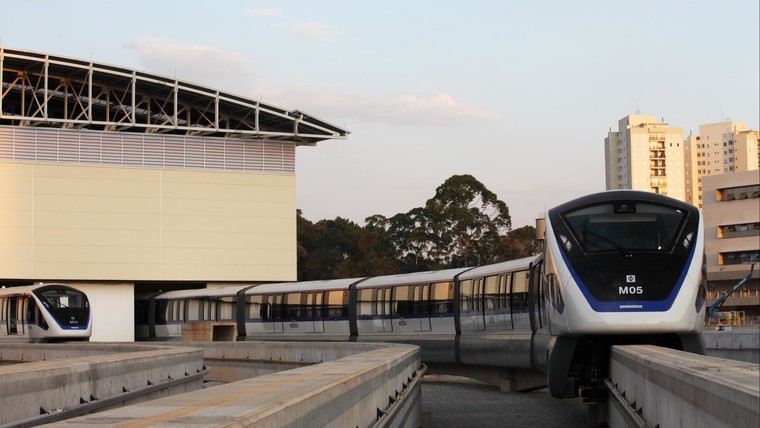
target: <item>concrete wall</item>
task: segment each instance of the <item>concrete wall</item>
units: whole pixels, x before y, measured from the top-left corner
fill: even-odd
[[[189,281],[212,282],[237,281],[279,281],[294,280],[296,276],[296,236],[295,175],[262,173],[26,163],[0,161],[0,261],[0,279],[24,279],[42,281]]]
[[[702,333],[704,339],[706,350],[708,356],[760,364],[760,332],[756,327],[750,331],[715,331]]]
[[[182,379],[203,372],[203,352],[194,348],[173,348],[158,346],[133,346],[81,344],[5,344],[0,350],[0,360],[25,363],[0,367],[0,425],[39,417],[43,408],[47,412],[74,409],[88,402],[96,403],[106,401],[130,391],[136,391],[176,379]],[[150,395],[140,396],[137,400],[150,399],[202,388],[202,377],[190,382],[155,391]]]
[[[646,345],[613,346],[610,365],[610,380],[634,411],[640,411],[641,418],[650,426],[673,427],[715,427],[719,426],[756,427],[760,418],[760,380],[758,365],[754,364],[703,356]],[[615,399],[610,399],[609,426],[626,426],[620,412],[615,411]]]

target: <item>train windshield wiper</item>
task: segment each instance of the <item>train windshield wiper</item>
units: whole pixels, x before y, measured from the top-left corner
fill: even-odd
[[[611,246],[617,250],[626,257],[631,257],[632,253],[626,249],[626,248],[610,239],[604,236],[588,230],[584,230],[583,233],[585,241],[587,236],[590,236]]]

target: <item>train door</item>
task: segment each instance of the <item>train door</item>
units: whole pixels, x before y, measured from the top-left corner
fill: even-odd
[[[283,297],[280,293],[276,295],[267,295],[263,296],[262,309],[262,321],[265,325],[265,331],[268,333],[283,333],[283,321],[282,319]]]
[[[414,305],[417,307],[420,321],[420,331],[431,331],[429,296],[430,298],[430,287],[429,283],[424,285],[419,285],[415,286],[415,300],[418,304]]]
[[[393,313],[394,331],[401,333],[409,333],[418,332],[423,330],[430,331],[430,324],[429,315],[427,309],[427,301],[423,307],[423,294],[425,290],[429,290],[429,286],[414,285],[412,286],[402,286],[394,287],[393,292]]]
[[[499,276],[499,291],[500,303],[504,317],[504,323],[505,329],[512,330],[514,329],[514,325],[511,310],[511,293],[510,286],[511,288],[512,273]]]
[[[381,325],[378,331],[389,332],[393,332],[393,325],[391,317],[391,288],[381,288],[377,290],[377,296],[375,302],[375,319],[381,321]]]
[[[323,293],[319,292],[320,293],[312,293],[308,294],[307,300],[308,310],[308,314],[309,318],[313,319],[314,329],[314,333],[324,333],[325,329],[324,324],[323,309],[322,311],[323,301]]]
[[[19,296],[12,296],[7,299],[7,314],[6,318],[7,322],[7,329],[8,335],[19,335],[19,318],[18,320],[19,313],[18,308]],[[23,322],[22,324],[22,332],[23,330]]]
[[[460,323],[462,332],[479,332],[485,330],[483,286],[483,281],[481,278],[465,280],[461,282],[460,289],[461,298],[460,301]]]
[[[528,302],[529,308],[531,330],[535,333],[546,325],[544,301],[545,297],[543,291],[544,287],[543,280],[543,257],[538,261],[533,263],[530,270]]]

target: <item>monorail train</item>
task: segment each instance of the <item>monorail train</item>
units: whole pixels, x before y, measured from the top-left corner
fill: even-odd
[[[609,191],[573,200],[548,211],[545,249],[542,255],[477,267],[374,277],[165,292],[136,303],[137,338],[163,340],[180,339],[182,323],[224,321],[236,324],[239,340],[337,340],[402,342],[421,345],[423,361],[520,369],[537,369],[546,373],[550,392],[556,397],[584,396],[593,400],[605,375],[611,344],[655,344],[697,353],[705,353],[700,331],[704,316],[705,289],[701,281],[703,254],[702,220],[698,208],[661,195],[634,191]]]
[[[61,284],[52,283],[27,286],[12,287],[0,289],[0,342],[36,342],[89,340],[92,327],[88,297],[82,292],[74,288]]]

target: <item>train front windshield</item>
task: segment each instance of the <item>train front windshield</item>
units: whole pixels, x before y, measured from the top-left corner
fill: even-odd
[[[620,252],[624,254],[641,251],[654,252],[671,252],[675,239],[687,214],[677,208],[640,202],[610,202],[583,208],[565,213],[564,216],[571,232],[586,253]]]
[[[73,329],[86,328],[89,320],[89,303],[85,294],[75,289],[51,286],[36,291],[37,296],[48,311],[54,316],[61,327],[69,329]]]

